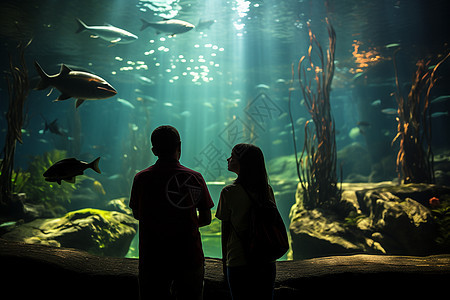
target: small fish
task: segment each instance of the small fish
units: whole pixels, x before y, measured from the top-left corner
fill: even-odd
[[[138,131],[139,129],[140,128],[136,125],[137,124],[131,123],[130,122],[129,127],[132,131]]]
[[[352,79],[353,80],[357,79],[358,78],[363,75],[363,72],[358,72],[360,73],[355,74]]]
[[[432,113],[431,116],[433,118],[441,117],[444,116],[448,116],[448,112],[434,112],[436,113]]]
[[[99,26],[89,26],[87,25],[79,19],[76,19],[79,27],[76,33],[79,33],[84,31],[88,31],[92,33],[92,38],[100,38],[109,42],[113,44],[125,44],[130,43],[138,39],[137,36],[125,30],[111,25]]]
[[[296,120],[296,124],[301,126],[302,125],[306,122],[306,118],[302,117],[301,117]]]
[[[56,119],[50,123],[48,123],[46,119],[41,115],[44,120],[45,124],[45,129],[41,132],[44,133],[47,131],[49,131],[54,134],[62,136],[66,136],[65,135],[58,125],[57,119]]]
[[[204,106],[210,109],[214,109],[214,107],[212,103],[210,102],[204,102],[203,105]]]
[[[35,60],[35,67],[41,78],[40,81],[35,89],[42,90],[52,86],[59,90],[62,94],[54,101],[60,101],[72,98],[76,98],[76,105],[77,109],[85,100],[97,100],[109,98],[117,94],[117,91],[104,79],[96,75],[90,73],[78,71],[73,71],[63,64],[61,67],[60,73],[53,75],[46,74],[39,64]]]
[[[204,30],[206,29],[210,29],[210,27],[217,21],[215,20],[209,20],[203,21],[200,19],[196,27],[195,28],[196,31]]]
[[[444,96],[440,96],[432,100],[431,103],[434,104],[444,102],[450,99],[450,95],[446,95]]]
[[[135,109],[135,106],[133,104],[126,100],[121,98],[117,98],[117,102],[121,103],[123,106],[133,109]]]
[[[90,163],[83,162],[78,160],[74,158],[69,158],[61,160],[54,164],[46,170],[43,174],[46,181],[53,182],[57,182],[60,186],[62,180],[72,183],[75,183],[75,177],[79,175],[83,175],[84,170],[88,168],[94,169],[93,170],[98,173],[102,173],[101,172],[98,165],[99,163],[100,157],[99,157]]]
[[[139,75],[136,75],[136,78],[138,82],[144,85],[152,86],[156,83],[153,80],[147,77]]]
[[[267,85],[265,84],[259,84],[254,88],[258,89],[267,90],[271,88]]]
[[[382,109],[381,112],[385,114],[392,115],[396,114],[397,113],[397,109],[391,108],[384,108],[386,109]]]
[[[191,116],[191,112],[187,110],[182,112],[179,114],[183,117],[187,117],[186,118]]]
[[[279,145],[283,143],[284,142],[280,139],[276,139],[278,140],[275,140],[271,143],[274,145]]]
[[[172,36],[176,34],[179,34],[187,32],[195,28],[196,27],[192,24],[188,22],[180,20],[174,19],[164,19],[164,20],[152,23],[147,21],[143,19],[141,19],[142,23],[141,31],[145,30],[148,27],[152,27],[156,29],[156,33],[159,34],[162,32],[168,33]]]
[[[102,184],[97,180],[96,179],[93,183],[93,190],[99,194],[104,195],[106,195],[106,193]]]
[[[376,99],[378,100],[374,100],[371,104],[371,106],[377,106],[381,105],[381,99]]]
[[[392,44],[388,44],[384,47],[388,49],[391,48],[399,47],[401,45],[398,43],[390,43]]]
[[[350,130],[348,135],[351,139],[355,140],[356,139],[363,133],[359,127],[355,127]]]

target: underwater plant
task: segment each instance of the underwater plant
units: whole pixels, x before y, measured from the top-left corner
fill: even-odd
[[[334,58],[336,42],[336,34],[328,19],[326,20],[329,37],[329,46],[327,50],[326,65],[322,47],[312,32],[309,22],[308,26],[310,42],[307,55],[301,58],[298,65],[298,78],[304,98],[305,105],[312,118],[312,122],[307,121],[305,125],[305,136],[304,145],[300,159],[297,158],[297,152],[295,140],[295,131],[291,110],[290,116],[293,134],[297,168],[297,172],[303,191],[303,205],[309,209],[320,207],[330,209],[340,200],[341,192],[337,185],[336,165],[337,157],[334,121],[331,114],[330,97],[331,85],[334,73]],[[319,64],[313,63],[313,48],[319,60]],[[308,81],[307,70],[313,71],[314,75]],[[292,88],[290,88],[289,97],[289,110],[290,106]],[[306,58],[307,67],[302,65]],[[292,75],[294,78],[294,69],[292,65]],[[314,132],[309,128],[314,125]]]
[[[28,72],[25,61],[25,49],[31,44],[31,39],[27,44],[20,43],[18,46],[19,64],[14,66],[12,57],[10,54],[10,70],[7,74],[6,78],[7,82],[9,97],[9,104],[8,111],[6,115],[7,127],[6,137],[3,152],[4,157],[0,165],[0,207],[7,206],[11,200],[12,194],[12,177],[14,165],[14,158],[16,145],[16,141],[22,142],[22,129],[25,117],[24,110],[25,103],[28,95],[29,87]]]
[[[431,90],[437,80],[435,73],[438,68],[450,55],[450,53],[445,56],[442,60],[433,67],[429,67],[430,61],[419,60],[416,64],[417,69],[413,78],[411,89],[406,100],[401,93],[396,62],[396,50],[393,56],[393,61],[395,73],[396,88],[395,97],[398,104],[397,130],[397,134],[391,143],[393,144],[399,139],[399,149],[396,162],[399,179],[403,179],[403,183],[435,183],[433,163],[433,153],[431,147],[431,117],[429,108],[430,102],[429,98]]]
[[[437,226],[438,235],[435,241],[444,251],[448,251],[450,248],[450,202],[448,198],[443,201],[435,197],[434,197],[429,200],[430,202],[430,207],[432,214]]]

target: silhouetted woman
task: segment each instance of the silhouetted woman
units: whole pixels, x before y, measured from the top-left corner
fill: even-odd
[[[217,210],[216,217],[222,221],[222,253],[224,265],[224,273],[227,277],[233,300],[247,299],[273,299],[273,293],[276,270],[275,262],[264,262],[250,263],[246,256],[243,242],[249,238],[250,218],[250,208],[253,201],[265,202],[270,201],[275,202],[272,189],[269,185],[263,154],[259,147],[249,144],[237,144],[232,150],[231,155],[228,159],[228,170],[237,174],[238,176],[234,183],[224,187],[221,193]]]

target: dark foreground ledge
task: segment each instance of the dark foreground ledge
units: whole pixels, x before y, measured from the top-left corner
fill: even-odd
[[[285,261],[277,263],[277,273],[275,299],[299,299],[312,296],[330,296],[359,297],[379,295],[384,296],[416,296],[420,293],[440,295],[445,290],[450,279],[450,255],[445,255],[422,257],[394,256],[354,255],[318,258],[299,261]],[[105,257],[95,256],[75,249],[59,248],[13,242],[0,239],[0,268],[2,276],[0,280],[0,298],[21,299],[36,298],[57,299],[138,299],[137,284],[138,261],[134,259]],[[205,299],[229,299],[229,294],[223,278],[221,260],[208,258],[206,262],[205,289]]]

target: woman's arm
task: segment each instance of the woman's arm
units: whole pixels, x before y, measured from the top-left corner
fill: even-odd
[[[231,226],[229,221],[222,221],[221,230],[222,231],[221,236],[222,253],[223,271],[224,276],[227,277],[227,269],[226,265],[227,259],[227,243],[229,238]]]

